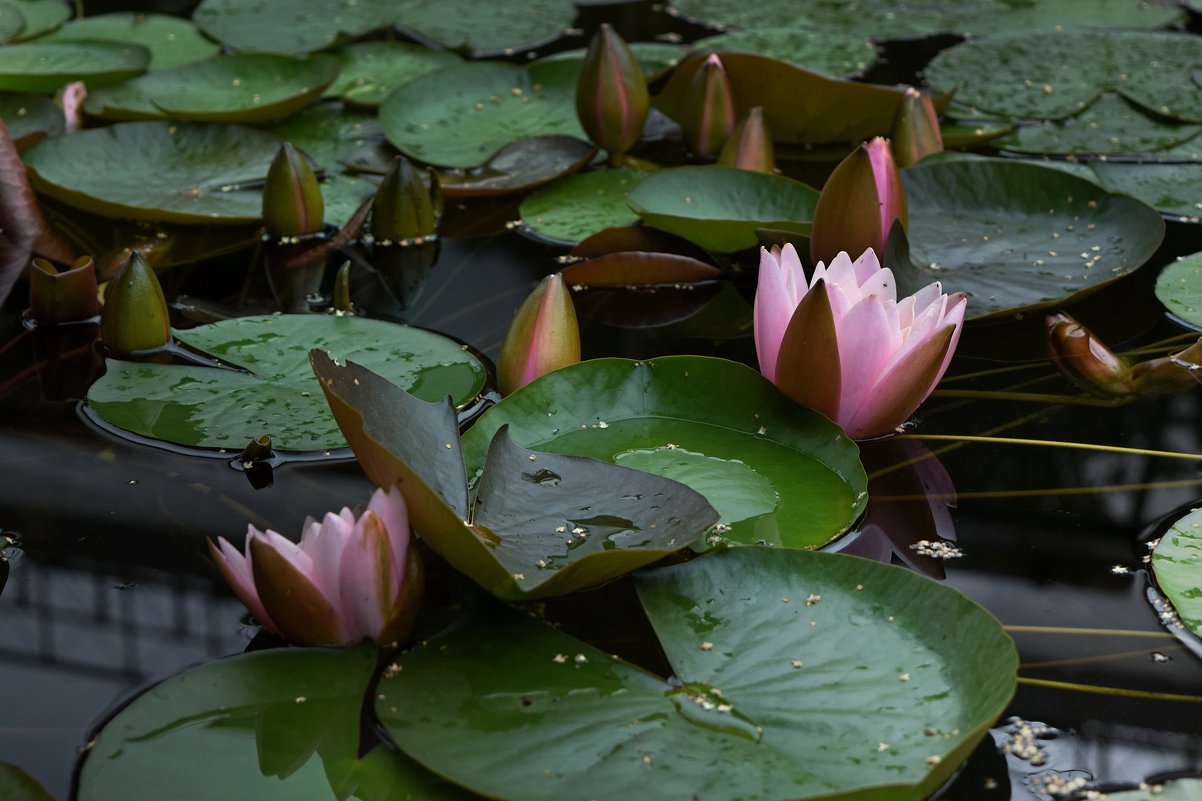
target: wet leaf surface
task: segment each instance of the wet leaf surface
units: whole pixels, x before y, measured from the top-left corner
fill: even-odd
[[[1155,291],[1157,298],[1169,312],[1195,328],[1202,328],[1202,252],[1180,257],[1175,261],[1166,266],[1157,278]]]
[[[0,47],[0,91],[32,92],[51,94],[70,82],[85,80],[94,90],[144,73],[150,61],[150,52],[141,46],[101,42],[79,43],[33,42]]]
[[[491,605],[475,609],[467,619],[404,655],[381,683],[375,711],[402,750],[434,771],[490,797],[528,801],[568,797],[674,799],[922,799],[941,783],[979,741],[1012,694],[1017,661],[1013,646],[993,617],[957,592],[905,570],[838,555],[742,549],[700,557],[687,564],[638,574],[639,596],[680,683],[671,683],[514,611]]]
[[[309,451],[345,447],[346,442],[330,414],[309,367],[308,351],[316,346],[372,366],[425,399],[453,396],[457,404],[470,403],[485,386],[485,366],[454,341],[430,332],[378,320],[320,315],[242,317],[174,333],[178,340],[234,368],[108,361],[106,374],[88,390],[88,405],[108,423],[136,434],[188,446],[239,450],[251,439],[268,433],[278,451]]]
[[[553,372],[521,388],[485,413],[463,437],[464,456],[470,476],[483,464],[490,439],[505,424],[516,442],[534,450],[589,456],[676,479],[705,495],[719,512],[725,531],[716,538],[744,544],[764,543],[793,548],[817,547],[846,530],[864,508],[866,482],[856,447],[827,419],[794,403],[752,369],[720,359],[682,356],[639,362],[622,359],[594,359]]]
[[[765,27],[725,33],[701,39],[693,44],[694,49],[704,51],[732,51],[753,53],[788,62],[811,71],[831,76],[847,76],[862,74],[876,62],[877,51],[870,41],[861,34],[793,27]]]
[[[73,42],[104,41],[138,44],[152,53],[148,70],[161,70],[205,59],[215,55],[221,50],[219,45],[200,34],[190,21],[165,14],[137,12],[119,12],[83,17],[71,20],[41,40],[49,42]]]
[[[1153,550],[1152,567],[1157,583],[1175,609],[1182,623],[1197,635],[1202,636],[1202,511],[1195,509],[1172,525]]]
[[[624,169],[609,169],[590,172],[578,173],[533,193],[523,200],[520,208],[521,220],[526,229],[540,238],[556,244],[573,245],[602,229],[628,225],[638,221],[638,216],[630,208],[627,197],[649,173]]]

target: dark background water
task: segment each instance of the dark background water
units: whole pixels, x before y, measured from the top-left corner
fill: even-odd
[[[363,501],[371,487],[352,460],[286,464],[275,469],[273,486],[258,490],[223,458],[205,458],[133,443],[100,431],[85,420],[78,401],[98,360],[81,329],[72,343],[27,331],[20,322],[21,287],[0,314],[0,533],[14,540],[0,586],[0,758],[27,768],[59,798],[68,797],[73,766],[93,727],[119,701],[185,667],[244,649],[255,631],[209,561],[205,539],[240,535],[248,523],[294,534],[305,517]],[[1202,697],[1202,661],[1165,632],[1145,596],[1144,543],[1168,515],[1179,514],[1202,496],[1202,392],[1107,408],[976,400],[932,400],[920,412],[923,433],[978,434],[1001,427],[1008,436],[1122,445],[1200,454],[1196,460],[1182,460],[1005,445],[970,444],[940,454],[960,498],[952,517],[963,558],[945,563],[946,581],[974,598],[1009,626],[1132,630],[1145,636],[1015,630],[1023,677]],[[1006,713],[1059,728],[1043,765],[997,754],[1006,733],[1003,722],[945,798],[1034,798],[1031,783],[1052,769],[1110,781],[1137,781],[1151,774],[1202,769],[1202,707],[1195,703],[1100,695],[1023,685]],[[500,231],[516,211],[503,206],[463,210],[476,226],[475,237],[448,241],[407,321],[455,336],[494,358],[512,312],[561,252]],[[1174,227],[1169,245],[1148,267],[1087,303],[1088,322],[1105,328],[1111,342],[1150,341],[1182,332],[1163,319],[1149,288],[1156,269],[1174,254],[1202,249],[1202,237],[1189,227]],[[609,327],[585,319],[585,356],[651,356],[680,352],[716,354],[753,362],[752,344]],[[1020,326],[996,326],[969,332],[954,374],[1000,366],[973,354],[1032,356],[1014,352],[1037,338],[1039,320]],[[1038,391],[1071,392],[1044,361],[1026,370],[948,385],[960,388],[996,389],[1039,378]],[[223,298],[220,282],[197,271],[167,280],[171,289]],[[620,19],[654,33],[669,23],[637,4]],[[215,272],[237,275],[246,259],[235,256]],[[590,8],[581,16],[586,31],[602,12]],[[1090,488],[1140,485],[1100,492]]]

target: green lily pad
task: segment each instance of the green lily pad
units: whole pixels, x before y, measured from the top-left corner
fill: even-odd
[[[1106,92],[1080,114],[1063,120],[1047,121],[1017,127],[1011,135],[995,142],[997,146],[1026,153],[1055,154],[1130,154],[1153,153],[1188,141],[1202,132],[1202,125],[1168,122],[1148,116],[1143,110],[1116,94]]]
[[[131,81],[90,93],[84,107],[89,114],[110,119],[125,120],[171,118],[197,121],[259,123],[282,118],[311,105],[338,74],[338,62],[330,56],[315,56],[304,60],[270,54],[216,55],[205,60],[149,73]]]
[[[1175,164],[1143,163],[1138,164],[1094,161],[1088,165],[1098,183],[1111,192],[1129,195],[1151,206],[1163,214],[1176,216],[1179,221],[1197,223],[1202,212],[1198,190],[1202,183],[1202,164],[1196,163]]]
[[[464,801],[471,797],[383,744],[359,758],[360,710],[376,665],[376,649],[288,649],[250,652],[204,664],[167,679],[120,710],[98,733],[79,770],[79,801],[171,799],[189,801],[217,798],[253,798],[257,801],[335,801],[352,797],[365,801],[405,799]]]
[[[323,101],[309,107],[267,130],[280,139],[291,143],[328,171],[336,171],[340,162],[346,160],[356,151],[370,143],[384,140],[374,114],[348,109],[338,102]]]
[[[71,42],[104,41],[139,44],[151,52],[149,70],[162,70],[205,59],[218,54],[220,46],[201,35],[190,21],[172,15],[140,12],[119,12],[78,18],[70,21],[42,40],[52,42]]]
[[[70,82],[85,80],[92,91],[144,73],[150,61],[150,51],[138,45],[97,42],[80,43],[31,42],[0,47],[0,91],[30,92],[52,94]]]
[[[856,446],[823,416],[798,406],[753,369],[717,358],[662,357],[644,362],[613,358],[592,360],[557,370],[519,389],[485,413],[462,438],[469,475],[483,464],[488,443],[499,428],[506,425],[517,443],[541,451],[589,456],[683,481],[709,498],[720,514],[727,541],[745,544],[764,543],[792,548],[812,548],[825,544],[846,530],[864,509],[866,480]],[[735,498],[734,486],[747,497]]]
[[[628,225],[638,221],[638,215],[631,211],[627,201],[628,195],[648,173],[624,169],[609,169],[577,174],[530,194],[521,204],[520,214],[523,225],[541,238],[560,244],[573,245],[602,229]]]
[[[399,485],[412,523],[427,544],[462,572],[499,597],[516,600],[566,594],[614,579],[690,545],[717,519],[717,514],[701,495],[680,483],[588,458],[535,452],[515,445],[503,429],[492,438],[474,499],[469,499],[455,416],[447,405],[423,402],[371,371],[351,362],[340,367],[317,350],[310,357],[333,413],[370,479],[379,486]]]
[[[405,154],[431,165],[467,168],[480,164],[512,141],[538,136],[560,134],[585,139],[575,111],[575,93],[579,62],[565,60],[539,62],[524,68],[497,62],[472,62],[426,74],[398,88],[379,109],[380,123],[390,142]]]
[[[648,224],[682,237],[710,251],[730,252],[754,246],[759,243],[755,228],[772,228],[807,234],[819,193],[807,185],[784,177],[719,166],[691,166],[664,170],[651,174],[630,193],[629,206]]]
[[[1122,791],[1109,791],[1100,797],[1110,801],[1202,801],[1202,779],[1196,778],[1181,778],[1160,782],[1147,782],[1147,787]]]
[[[901,172],[909,209],[909,242],[915,263],[892,264],[898,283],[899,294],[910,294],[935,280],[941,281],[945,291],[965,291],[968,295],[968,319],[979,319],[1052,306],[1095,289],[1135,270],[1154,254],[1165,232],[1160,214],[1135,199],[1108,192],[1092,182],[1055,169],[1008,159],[930,159]]]
[[[438,179],[444,197],[473,197],[503,194],[534,188],[584,168],[596,154],[596,147],[572,136],[552,135],[519,140],[504,146],[480,166],[466,170],[456,169],[439,171]]]
[[[359,37],[376,29],[396,25],[447,48],[482,55],[525,50],[558,38],[575,17],[575,6],[568,0],[506,0],[503,13],[482,13],[478,0],[445,0],[435,4],[420,0],[358,0],[352,3],[332,4],[323,0],[262,0],[253,4],[239,0],[204,0],[192,16],[201,30],[235,50],[301,54],[323,50],[347,38]]]
[[[15,8],[24,22],[18,34],[10,39],[0,39],[0,41],[23,41],[37,38],[55,30],[71,17],[71,6],[62,0],[5,0],[5,4]]]
[[[315,315],[280,315],[237,318],[174,333],[179,341],[239,369],[108,360],[106,374],[88,389],[88,404],[108,423],[138,435],[194,447],[240,449],[250,440],[268,433],[276,450],[307,451],[346,447],[346,442],[330,414],[308,365],[308,351],[315,347],[371,365],[424,399],[433,400],[451,396],[458,406],[472,402],[486,385],[486,368],[456,342],[424,330],[366,318]]]
[[[831,76],[845,76],[862,74],[877,61],[877,50],[865,35],[836,31],[816,30],[809,27],[766,27],[725,33],[698,40],[693,45],[694,49],[705,51],[734,51],[754,53],[794,64],[811,71]]]
[[[326,97],[339,97],[344,101],[358,106],[375,107],[380,105],[394,89],[427,72],[459,64],[462,60],[454,53],[433,50],[413,44],[391,41],[370,41],[345,46],[332,53],[340,61],[341,71],[336,80],[325,89]]]
[[[1029,33],[1085,24],[1091,27],[1144,28],[1164,27],[1182,19],[1180,9],[1170,3],[1158,4],[1132,0],[1098,3],[1087,0],[1046,0],[1036,3],[1018,3],[1000,0],[881,0],[868,4],[854,0],[672,0],[671,7],[674,13],[715,24],[739,27],[804,27],[844,31],[880,39],[889,39],[947,33],[990,36],[1006,32]]]
[[[1196,634],[1202,637],[1202,510],[1194,509],[1176,522],[1161,538],[1152,553],[1152,569],[1158,585],[1175,608],[1183,624]]]
[[[17,765],[6,762],[0,761],[0,799],[7,801],[55,801],[52,795],[33,777]]]
[[[261,218],[261,189],[241,190],[242,185],[262,181],[280,145],[279,140],[262,131],[231,125],[173,123],[152,121],[124,123],[81,131],[70,136],[44,139],[23,155],[34,189],[77,208],[108,217],[182,223],[246,223]]]
[[[995,618],[957,591],[900,568],[834,554],[737,549],[636,576],[639,596],[678,681],[669,682],[510,609],[491,605],[403,655],[378,686],[377,714],[401,749],[431,770],[489,798],[535,801],[569,798],[775,801],[877,799],[916,801],[927,797],[960,765],[1013,695],[1018,656]]]
[[[64,130],[64,118],[61,110],[49,96],[35,94],[0,94],[0,117],[14,142],[19,148],[23,148],[48,135],[58,135]]]
[[[941,90],[956,89],[957,102],[998,114],[1028,119],[1059,120],[1078,114],[1105,91],[1116,92],[1150,114],[1185,122],[1202,122],[1202,95],[1189,76],[1202,58],[1202,41],[1192,35],[1163,32],[1070,29],[1052,33],[995,35],[973,40],[939,53],[924,72],[931,85]]]
[[[25,19],[16,0],[0,0],[0,41],[5,43],[11,41],[18,36],[25,26]]]
[[[1155,295],[1168,311],[1190,325],[1202,329],[1202,253],[1195,253],[1179,258],[1165,267],[1158,277],[1155,286]]]
[[[846,143],[888,134],[904,92],[900,89],[832,78],[777,59],[751,53],[729,52],[720,57],[740,108],[763,107],[777,141],[807,144]],[[655,106],[679,123],[693,106],[692,78],[705,60],[703,53],[685,60],[675,69],[662,90],[654,99]]]
[[[662,75],[677,64],[688,54],[688,46],[663,42],[627,42],[627,46],[638,62],[642,73],[649,83]],[[584,61],[587,51],[584,47],[551,54],[545,57],[540,61],[563,60],[574,60],[580,63]]]

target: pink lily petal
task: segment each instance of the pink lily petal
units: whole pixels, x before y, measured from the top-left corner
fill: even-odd
[[[884,303],[876,296],[868,296],[859,301],[839,322],[837,326],[841,376],[839,414],[833,419],[841,419],[847,412],[856,408],[872,391],[879,375],[900,342],[900,333],[890,327]]]
[[[386,491],[378,488],[373,493],[368,505],[368,511],[374,512],[382,521],[389,538],[392,561],[392,582],[391,591],[394,596],[400,591],[405,573],[407,557],[411,539],[411,534],[405,502],[398,488],[394,485]]]
[[[757,288],[753,308],[753,330],[761,373],[771,380],[775,380],[776,361],[780,343],[797,303],[790,296],[787,284],[788,278],[777,257],[762,247]]]
[[[379,515],[369,509],[358,521],[355,532],[342,553],[338,569],[340,590],[340,611],[348,642],[356,642],[368,637],[378,638],[385,627],[386,617],[392,605],[391,582],[394,560],[390,545],[388,532]]]
[[[875,386],[848,417],[844,427],[850,437],[860,439],[888,433],[905,420],[927,396],[930,387],[938,380],[940,368],[950,347],[952,336],[959,329],[949,324],[931,337],[922,340],[921,344],[909,351],[906,356],[882,372]]]
[[[221,536],[216,547],[209,541],[210,550],[221,572],[235,594],[261,624],[274,631],[279,631],[264,608],[254,584],[251,560],[248,552],[245,556]],[[250,535],[248,530],[248,544]]]

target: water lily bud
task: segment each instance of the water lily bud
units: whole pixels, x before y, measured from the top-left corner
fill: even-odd
[[[692,78],[692,107],[681,122],[682,130],[689,148],[696,155],[705,158],[713,157],[720,152],[735,127],[735,104],[728,78],[720,58],[712,53]]]
[[[397,156],[375,195],[371,220],[371,231],[377,242],[397,242],[423,239],[434,235],[437,231],[438,217],[436,206],[430,190],[423,181],[420,173],[405,156]]]
[[[943,138],[932,98],[919,92],[912,87],[908,87],[895,115],[891,135],[893,153],[899,167],[908,168],[930,154],[943,152]]]
[[[167,305],[159,281],[140,253],[135,251],[108,284],[105,294],[105,303],[101,318],[101,339],[111,352],[121,354],[160,347],[170,341],[171,336]]]
[[[262,215],[267,232],[275,238],[296,237],[314,234],[322,230],[324,223],[324,206],[318,180],[306,159],[289,143],[283,143],[268,171],[262,195]]]
[[[645,78],[636,59],[620,36],[608,24],[604,24],[591,40],[578,80],[576,94],[576,109],[581,125],[592,141],[613,155],[623,154],[638,142],[650,107],[650,100]]]
[[[867,143],[860,145],[835,168],[822,190],[814,212],[810,242],[812,262],[829,262],[841,252],[860,253],[871,248],[877,253],[884,253],[890,231],[895,220],[900,220],[904,229],[908,220],[905,195],[887,139],[877,137]]]
[[[75,81],[65,85],[56,95],[56,101],[62,109],[64,120],[64,132],[68,134],[74,133],[82,128],[82,109],[88,93],[84,81]]]
[[[739,123],[722,149],[718,159],[720,165],[770,174],[775,171],[774,145],[771,132],[761,106],[756,106],[751,109]]]
[[[797,402],[818,411],[840,425],[853,440],[886,435],[902,424],[934,389],[948,367],[959,340],[966,307],[965,293],[944,294],[938,281],[899,301],[896,297],[896,284],[891,269],[881,267],[872,250],[866,250],[854,263],[846,253],[839,253],[828,266],[819,262],[808,284],[795,248],[790,243],[782,249],[761,250],[759,278],[753,310],[754,335],[761,373]]]
[[[1128,395],[1133,393],[1131,381],[1131,368],[1125,360],[1118,356],[1093,336],[1089,330],[1067,314],[1058,313],[1045,317],[1048,351],[1053,362],[1063,374],[1086,391],[1105,396]]]
[[[299,545],[275,532],[248,527],[245,549],[242,554],[223,538],[209,545],[214,560],[232,589],[262,625],[296,645],[354,645],[368,637],[383,645],[401,641],[413,627],[423,593],[424,581],[419,552],[412,546],[406,508],[400,492],[394,487],[387,491],[376,489],[365,512],[358,518],[348,509],[326,514],[322,521],[307,519]]]
[[[509,394],[539,377],[556,369],[579,362],[581,357],[579,331],[574,307],[569,291],[559,273],[545,277],[518,310],[506,333],[498,359],[498,386],[502,394]]]
[[[79,257],[69,268],[61,270],[52,262],[39,258],[33,260],[30,272],[30,306],[32,317],[40,323],[54,324],[84,320],[95,316],[100,308],[97,293],[97,280],[94,260],[89,256]]]

